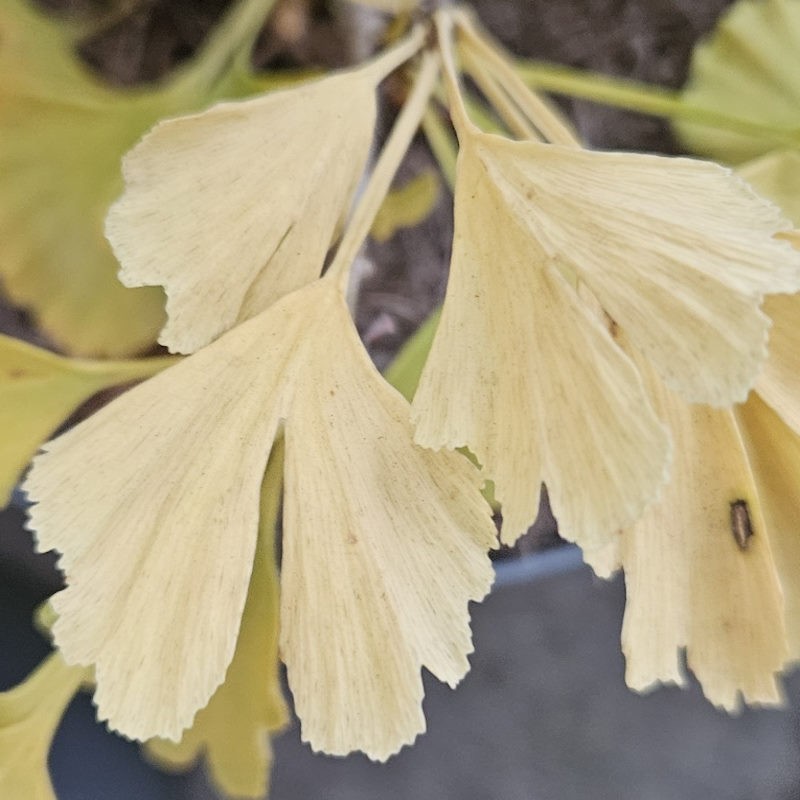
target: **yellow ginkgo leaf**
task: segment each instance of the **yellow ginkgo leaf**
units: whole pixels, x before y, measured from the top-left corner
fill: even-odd
[[[778,295],[765,298],[765,308],[773,323],[770,335],[770,353],[766,363],[758,378],[756,389],[761,396],[782,418],[795,432],[800,433],[800,294],[790,296]]]
[[[642,692],[659,683],[686,683],[680,651],[685,648],[687,662],[711,702],[730,711],[738,710],[742,699],[749,704],[778,704],[782,698],[776,677],[788,659],[782,590],[771,547],[772,535],[766,510],[768,502],[754,476],[732,411],[686,404],[651,375],[647,378],[658,412],[669,426],[675,444],[672,477],[659,498],[632,528],[621,535],[618,550],[625,573],[627,599],[622,635],[628,685]]]
[[[786,610],[786,632],[792,661],[800,660],[800,436],[794,431],[788,429],[779,415],[754,393],[746,403],[736,409],[736,417],[746,445],[755,476],[771,546],[781,583]]]
[[[0,335],[0,428],[3,432],[0,442],[0,507],[5,505],[23,470],[43,442],[87,399],[102,389],[148,377],[163,368],[175,359],[152,359],[124,362],[96,362],[65,358],[10,337]]]
[[[471,648],[468,602],[483,598],[494,578],[487,552],[496,538],[488,507],[481,497],[479,472],[459,454],[430,452],[414,445],[407,404],[378,374],[358,338],[334,273],[293,293],[175,366],[133,389],[52,443],[36,459],[24,487],[33,501],[31,520],[40,549],[58,549],[68,588],[53,597],[55,641],[69,662],[96,666],[98,715],[132,738],[163,737],[178,740],[223,679],[233,655],[255,551],[260,488],[267,458],[281,422],[285,425],[286,458],[285,517],[281,579],[281,650],[305,738],[315,747],[336,753],[358,749],[383,760],[423,730],[421,666],[452,685],[467,671]]]
[[[503,509],[503,540],[511,543],[531,525],[538,511],[540,484],[545,482],[563,534],[587,547],[596,547],[608,533],[636,517],[664,478],[668,451],[667,437],[654,416],[633,366],[581,302],[542,244],[535,239],[521,217],[527,209],[502,191],[500,177],[487,169],[471,141],[461,145],[456,184],[456,222],[451,272],[441,320],[413,402],[418,442],[434,448],[468,446],[495,484],[495,494]],[[487,145],[501,144],[502,140],[492,136]],[[531,217],[542,213],[531,205]]]
[[[282,695],[278,673],[278,575],[275,563],[275,530],[279,510],[283,468],[282,447],[276,444],[269,462],[262,489],[259,535],[252,575],[234,655],[223,682],[204,709],[198,712],[193,724],[178,743],[163,739],[153,739],[146,743],[146,752],[164,769],[185,770],[204,754],[213,782],[227,797],[262,798],[267,792],[271,763],[269,735],[281,729],[287,722],[287,709]]]
[[[504,535],[511,542],[536,518],[539,482],[544,481],[564,533],[592,549],[611,531],[632,522],[654,495],[664,473],[667,444],[631,364],[577,299],[577,287],[585,286],[666,381],[691,400],[723,405],[746,396],[766,355],[768,320],[759,308],[762,292],[796,291],[800,280],[800,256],[787,244],[771,237],[791,224],[727,170],[709,163],[636,154],[599,153],[531,142],[515,142],[462,128],[456,187],[454,246],[450,280],[440,325],[413,404],[419,444],[434,447],[468,445],[494,482],[509,527]]]
[[[790,656],[796,662],[800,657],[800,436],[786,426],[780,417],[762,399],[758,394],[754,393],[745,404],[736,409],[736,416],[753,468],[771,548],[782,586],[785,605],[786,630]],[[800,394],[795,401],[800,405]]]
[[[48,757],[53,737],[66,707],[89,674],[87,670],[67,665],[57,652],[50,656],[19,686],[0,694],[0,797],[10,800],[56,800],[48,773]]]
[[[378,242],[384,242],[391,238],[398,229],[413,227],[421,223],[435,208],[440,192],[440,180],[434,170],[426,170],[413,178],[400,188],[393,191],[388,194],[373,224],[372,235]]]
[[[522,158],[515,158],[513,143],[507,143],[502,156],[488,165],[500,171],[507,200],[542,243],[548,257],[591,289],[607,313],[624,329],[633,346],[642,351],[668,386],[682,393],[688,401],[722,406],[744,399],[766,355],[767,317],[758,309],[761,294],[796,291],[800,286],[800,255],[785,242],[773,239],[773,234],[792,228],[776,206],[759,197],[732,172],[709,162],[635,154],[576,152],[532,144]],[[532,210],[525,211],[526,192],[533,193]]]
[[[376,87],[383,78],[420,48],[421,32],[417,31],[405,42],[366,65],[295,88],[245,101],[221,104],[199,114],[162,122],[124,159],[126,192],[109,213],[106,232],[122,265],[120,278],[128,286],[163,285],[166,291],[168,320],[158,340],[174,352],[192,353],[237,323],[254,316],[284,295],[317,278],[338,227],[346,214],[369,155],[377,111]]]
[[[13,301],[33,311],[42,328],[66,351],[83,355],[117,356],[140,351],[152,345],[164,321],[163,292],[154,288],[127,290],[117,279],[118,265],[103,234],[103,219],[110,204],[122,189],[120,158],[153,123],[164,116],[199,108],[221,97],[253,93],[256,82],[246,77],[241,60],[230,57],[241,46],[245,51],[274,0],[244,0],[231,11],[194,63],[155,89],[127,91],[102,87],[75,58],[68,35],[25,0],[4,0],[0,14],[0,282]]]
[[[282,573],[281,648],[304,737],[316,749],[339,755],[361,748],[373,759],[384,760],[425,729],[420,666],[454,687],[468,670],[467,656],[472,650],[467,602],[483,598],[493,580],[486,553],[496,539],[488,508],[479,492],[480,476],[470,462],[457,453],[436,453],[414,446],[407,403],[377,375],[360,345],[342,299],[334,298],[323,312],[329,321],[316,334],[326,345],[309,351],[308,370],[297,390],[286,426],[286,491]]]
[[[774,295],[766,298],[764,308],[771,320],[769,356],[758,378],[756,388],[760,395],[782,418],[787,425],[800,433],[800,295]],[[800,228],[800,153],[792,151],[779,151],[750,162],[738,170],[757,190],[777,203],[796,225]],[[781,235],[800,251],[800,239],[795,231]]]
[[[800,49],[800,0],[737,0],[724,15],[709,38],[695,49],[682,99],[688,105],[738,117],[742,116],[792,135],[800,148],[800,74],[798,56]],[[765,154],[775,146],[773,141],[685,121],[674,121],[674,126],[684,144],[693,151],[729,164],[738,164]]]

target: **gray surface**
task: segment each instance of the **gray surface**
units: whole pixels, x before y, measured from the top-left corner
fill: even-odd
[[[577,571],[528,584],[503,586],[473,612],[477,648],[471,673],[456,691],[428,679],[426,704],[429,732],[383,767],[358,756],[341,759],[313,756],[293,728],[277,741],[271,800],[400,800],[577,800],[788,800],[800,797],[800,764],[794,711],[751,710],[733,719],[711,708],[695,689],[688,691],[668,687],[643,698],[625,689],[618,640],[624,593],[620,580],[608,584],[595,579],[585,567]],[[791,691],[797,696],[800,684],[795,678]]]
[[[476,648],[471,672],[455,692],[431,679],[426,681],[429,732],[386,765],[376,765],[357,755],[343,760],[314,755],[300,741],[296,726],[276,741],[272,800],[579,800],[798,800],[800,796],[800,751],[798,747],[796,701],[788,711],[747,711],[738,720],[717,712],[704,701],[697,690],[662,689],[644,698],[625,689],[618,640],[624,597],[621,581],[606,583],[593,577],[586,567],[574,568],[575,556],[566,550],[530,556],[535,579],[522,582],[519,563],[504,571],[503,581],[484,604],[473,607]],[[100,741],[101,726],[92,725],[94,745],[88,746],[89,704],[85,697],[63,744],[60,762],[89,765],[97,772],[114,770],[121,798],[131,787],[132,766],[122,767],[121,740]],[[159,783],[153,775],[150,789],[137,795],[139,799],[170,796],[176,800],[206,800],[212,796],[198,770],[185,782]],[[107,800],[108,775],[81,777],[82,790],[68,793],[66,777],[59,783],[60,796],[89,800]],[[15,683],[42,657],[22,647],[32,634],[4,652],[3,662],[17,661]],[[18,552],[30,547],[30,536],[19,532],[17,514],[0,515],[4,546],[15,543]],[[800,698],[800,679],[794,677],[789,684],[789,697]],[[0,563],[7,568],[15,563],[4,550]],[[16,623],[26,629],[30,608]],[[562,572],[543,578],[551,570]]]

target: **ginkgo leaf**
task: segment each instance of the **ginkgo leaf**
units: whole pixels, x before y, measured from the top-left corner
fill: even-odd
[[[66,665],[59,653],[53,653],[23,683],[8,691],[0,693],[0,797],[16,800],[56,800],[48,770],[48,757],[53,737],[66,707],[89,674],[87,670]]]
[[[366,65],[288,90],[249,100],[218,105],[202,113],[160,123],[124,158],[125,194],[110,210],[106,232],[122,265],[120,279],[128,286],[164,285],[167,296],[168,321],[158,340],[174,352],[192,353],[237,323],[255,315],[286,294],[319,277],[324,258],[348,209],[369,155],[377,112],[376,89],[379,82],[419,47],[418,35]]]
[[[797,68],[797,55],[800,50],[800,2],[796,0],[737,0],[723,16],[709,38],[695,48],[682,99],[688,105],[749,119],[787,132],[800,147],[800,73]],[[774,147],[774,140],[746,135],[686,121],[674,121],[674,126],[684,144],[693,151],[726,163],[737,164],[764,154]]]
[[[529,231],[469,143],[461,148],[457,174],[454,247],[448,289],[438,330],[412,405],[419,443],[433,448],[468,446],[495,484],[495,494],[503,509],[503,540],[511,543],[529,527],[538,513],[540,484],[545,482],[562,534],[587,547],[598,547],[610,532],[635,518],[655,493],[665,475],[669,447],[667,437],[655,417],[634,368],[593,315],[582,304],[559,270],[548,263],[548,254]]]
[[[756,384],[756,389],[761,396],[782,418],[795,432],[800,433],[800,294],[791,296],[779,295],[768,297],[765,302],[765,308],[773,323],[770,335],[770,354]]]
[[[510,529],[504,534],[511,542],[535,519],[539,485],[544,480],[563,531],[589,549],[597,548],[611,531],[632,522],[654,495],[664,475],[667,444],[632,366],[576,298],[576,287],[585,283],[613,319],[666,380],[691,400],[725,405],[746,396],[765,357],[768,320],[759,308],[762,292],[796,291],[800,277],[800,257],[787,243],[774,240],[772,234],[790,227],[777,210],[722,167],[697,161],[632,154],[596,153],[531,142],[515,142],[463,129],[456,185],[455,230],[451,275],[439,328],[413,404],[418,443],[432,447],[468,445],[493,480]]]
[[[373,759],[384,760],[425,730],[421,665],[453,687],[468,670],[467,656],[472,650],[467,603],[483,598],[493,579],[486,552],[496,539],[488,507],[479,492],[480,475],[468,460],[455,453],[435,453],[413,446],[407,403],[378,376],[357,338],[342,298],[335,297],[322,312],[328,321],[316,334],[325,345],[311,350],[302,386],[298,385],[286,427],[286,493],[282,572],[281,647],[304,738],[317,750],[340,755],[360,748]]]
[[[223,682],[204,709],[199,711],[192,726],[177,743],[162,739],[151,739],[145,746],[147,754],[163,768],[183,771],[204,754],[213,781],[225,795],[233,797],[263,798],[267,791],[272,758],[269,735],[284,727],[288,716],[278,674],[278,576],[275,560],[275,529],[279,512],[283,465],[282,447],[276,445],[270,458],[262,488],[259,536],[249,590],[233,657]]]
[[[430,452],[414,445],[407,404],[378,374],[361,345],[336,280],[323,279],[296,291],[175,366],[130,391],[52,443],[36,459],[24,487],[33,501],[31,520],[40,549],[59,549],[68,587],[51,600],[58,615],[53,636],[68,662],[95,665],[98,715],[113,728],[135,738],[178,738],[222,681],[233,654],[255,552],[259,491],[266,462],[281,420],[285,422],[286,456],[285,520],[281,582],[281,650],[306,740],[336,754],[357,748],[383,759],[423,731],[421,666],[453,685],[466,671],[470,642],[468,602],[484,597],[494,576],[486,553],[496,538],[488,507],[481,497],[479,472],[459,454]]]
[[[756,384],[757,391],[771,407],[777,411],[787,425],[800,433],[800,295],[773,295],[765,299],[764,308],[772,322],[769,355]],[[738,170],[757,190],[777,203],[796,225],[800,228],[800,153],[792,151],[778,151],[748,163]],[[800,237],[795,232],[781,235],[800,251]]]
[[[565,535],[587,546],[596,545],[608,532],[636,517],[664,478],[669,442],[652,412],[634,368],[595,319],[584,309],[559,270],[543,267],[547,258],[509,210],[501,193],[470,155],[461,155],[456,186],[456,226],[450,280],[438,330],[413,402],[418,442],[430,448],[468,446],[482,465],[484,475],[495,482],[496,496],[503,508],[503,540],[510,543],[526,530],[538,514],[540,483],[547,483],[553,510]]]
[[[647,378],[658,412],[668,424],[675,443],[672,476],[659,499],[621,539],[619,550],[625,574],[627,601],[622,633],[627,685],[642,692],[659,683],[686,683],[680,651],[686,649],[686,660],[711,702],[732,712],[740,707],[742,699],[749,704],[777,704],[783,699],[776,677],[788,659],[782,589],[771,549],[772,536],[766,511],[768,499],[760,495],[761,485],[756,482],[732,411],[687,404],[664,388],[652,374]]]
[[[10,337],[0,335],[0,428],[3,432],[0,442],[0,508],[6,504],[23,470],[43,442],[87,399],[104,388],[149,377],[174,359],[154,359],[125,362],[94,362],[65,358]]]
[[[502,140],[502,146],[483,149],[481,156],[512,209],[539,241],[548,258],[567,274],[586,284],[636,348],[642,351],[668,386],[682,393],[688,401],[722,406],[744,400],[766,355],[767,318],[759,309],[762,294],[795,291],[800,287],[800,253],[772,236],[792,227],[775,206],[757,195],[729,170],[705,161],[644,155],[579,151],[538,144],[522,145]]]
[[[417,175],[401,187],[388,194],[373,224],[371,234],[379,242],[386,242],[400,229],[414,227],[427,218],[436,206],[440,193],[440,180],[434,170],[426,170]]]
[[[269,359],[268,341],[279,333],[267,330],[265,340],[247,339],[252,328],[241,326],[232,331],[222,354],[210,347],[136,387],[53,441],[36,457],[23,487],[36,504],[29,511],[39,550],[58,549],[68,588],[51,598],[58,618],[53,627],[53,638],[69,663],[95,664],[97,716],[127,736],[143,740],[158,736],[178,741],[219,686],[232,659],[254,559],[262,477],[284,403],[279,378],[291,353]],[[300,315],[279,334],[292,342],[303,321]]]
[[[31,310],[43,328],[65,351],[85,355],[117,356],[141,351],[152,345],[164,321],[163,292],[155,288],[128,290],[117,279],[118,265],[103,234],[103,219],[109,206],[122,189],[120,158],[154,122],[165,116],[201,107],[223,96],[235,96],[267,88],[268,82],[247,80],[241,60],[230,57],[240,45],[245,51],[274,0],[247,0],[234,9],[212,37],[197,60],[166,82],[149,90],[113,90],[100,85],[74,57],[70,36],[25,0],[5,0],[0,11],[0,242],[0,282],[13,301]]]
[[[800,657],[800,545],[800,435],[787,428],[782,419],[755,392],[744,405],[737,407],[736,416],[748,453],[755,477],[771,548],[782,587],[785,604],[786,631],[791,659],[797,661]]]

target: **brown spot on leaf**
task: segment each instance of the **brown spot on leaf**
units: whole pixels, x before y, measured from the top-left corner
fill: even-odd
[[[739,547],[743,550],[747,549],[750,538],[754,535],[747,502],[741,499],[738,499],[730,503],[730,521],[732,534]]]

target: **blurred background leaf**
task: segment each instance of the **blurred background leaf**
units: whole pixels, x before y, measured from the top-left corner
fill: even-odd
[[[741,166],[738,171],[742,176],[762,194],[779,205],[787,216],[796,226],[800,227],[800,150],[780,150],[770,153]]]
[[[687,105],[711,110],[734,117],[744,117],[785,132],[800,148],[800,70],[798,64],[800,49],[800,2],[796,0],[738,0],[723,17],[708,39],[697,46],[694,52],[687,81],[682,96]],[[774,148],[774,141],[756,135],[750,136],[701,125],[687,121],[676,121],[674,125],[680,139],[687,148],[702,155],[730,164],[739,164],[764,154]]]
[[[11,301],[30,310],[45,333],[62,349],[72,354],[115,357],[143,351],[151,347],[164,321],[163,294],[159,288],[125,289],[116,279],[118,266],[103,235],[103,220],[108,206],[123,191],[119,159],[158,119],[205,107],[218,99],[247,95],[283,84],[287,79],[252,75],[249,65],[250,47],[275,0],[241,0],[214,30],[196,58],[163,82],[144,89],[114,89],[99,82],[72,52],[77,26],[52,20],[23,0],[3,0],[0,9],[0,278]]]
[[[104,388],[148,377],[176,360],[171,357],[115,362],[95,362],[65,358],[10,337],[0,335],[0,429],[4,433],[0,437],[0,508],[5,506],[22,472],[40,445],[87,399]]]
[[[438,202],[440,190],[440,182],[437,172],[432,169],[426,169],[400,187],[389,192],[373,223],[371,234],[377,241],[384,242],[391,238],[398,229],[415,227],[430,215]]]

